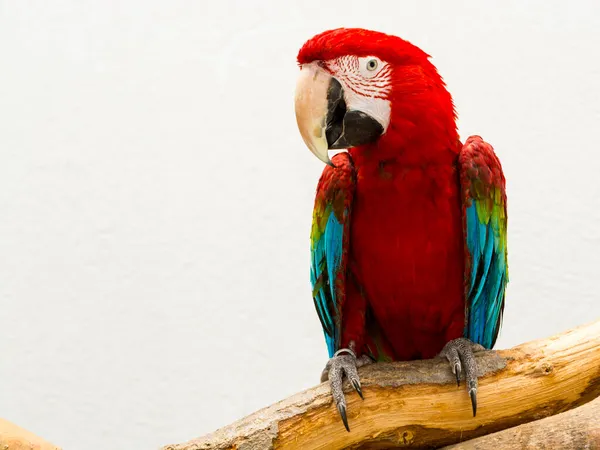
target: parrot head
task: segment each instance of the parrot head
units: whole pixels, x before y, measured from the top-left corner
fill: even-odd
[[[401,38],[370,30],[341,28],[321,33],[307,41],[300,50],[297,58],[300,68],[295,97],[295,109],[298,127],[304,141],[313,154],[331,166],[328,150],[394,143],[396,148],[427,134],[441,134],[450,139],[457,139],[454,110],[451,97],[436,69],[425,52]]]

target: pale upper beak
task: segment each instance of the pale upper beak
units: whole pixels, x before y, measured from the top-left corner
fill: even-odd
[[[326,137],[327,105],[327,96],[332,78],[329,74],[320,68],[314,63],[302,65],[297,82],[295,100],[295,109],[297,122],[299,130],[306,145],[313,154],[326,164],[333,165],[328,155],[328,145]]]
[[[342,149],[365,144],[374,141],[383,133],[384,128],[378,121],[364,112],[347,108],[343,88],[340,82],[315,62],[302,65],[296,88],[295,103],[295,109],[298,127],[304,141],[312,153],[325,163],[333,166],[328,154],[329,149]]]

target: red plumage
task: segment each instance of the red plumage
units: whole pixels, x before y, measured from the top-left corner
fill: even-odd
[[[341,217],[345,233],[341,270],[336,283],[343,283],[337,297],[337,320],[342,320],[336,349],[346,347],[353,341],[358,354],[368,354],[376,359],[406,360],[436,356],[448,341],[464,335],[466,297],[464,215],[460,176],[459,155],[462,149],[457,133],[453,103],[442,79],[424,51],[399,38],[367,30],[339,29],[317,35],[303,46],[297,58],[300,64],[333,59],[345,55],[376,56],[393,65],[390,99],[391,106],[390,122],[384,134],[374,143],[350,149],[347,155],[334,156],[334,163],[342,168],[326,167],[318,189],[314,215],[317,222],[324,209],[323,204],[344,192],[346,216]],[[337,170],[343,173],[345,182],[332,188]]]
[[[458,178],[455,166],[449,161],[438,164],[428,161],[408,167],[397,159],[365,161],[358,155],[359,151],[351,151],[358,176],[350,227],[351,233],[348,257],[353,275],[363,289],[373,314],[373,320],[379,324],[393,351],[392,358],[400,360],[431,357],[438,353],[449,340],[462,336],[464,327],[464,249]],[[359,342],[360,331],[345,327],[341,345],[345,347],[352,338]],[[345,305],[353,305],[350,291]]]

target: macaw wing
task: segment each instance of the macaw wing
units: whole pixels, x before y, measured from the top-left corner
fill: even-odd
[[[507,218],[505,180],[500,163],[492,147],[478,136],[470,136],[464,145],[459,156],[459,166],[462,195],[463,223],[465,239],[465,270],[466,294],[465,337],[488,348],[493,348],[501,325],[505,296],[505,290],[508,280],[507,253]]]
[[[311,280],[315,307],[322,325],[330,358],[340,348],[342,309],[345,299],[345,285],[349,238],[349,221],[355,186],[355,174],[350,156],[346,153],[341,153],[333,157],[335,168],[326,166],[318,184],[314,209],[311,236]]]

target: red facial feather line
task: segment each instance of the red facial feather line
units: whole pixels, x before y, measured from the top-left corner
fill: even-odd
[[[356,94],[367,97],[378,98],[383,99],[387,99],[387,92],[382,92],[382,90],[371,90],[361,89],[355,86],[351,81],[344,77],[338,77],[340,81],[344,81],[345,87]]]
[[[387,99],[391,91],[391,69],[390,65],[383,61],[378,73],[372,78],[366,78],[360,72],[360,62],[358,56],[347,55],[335,59],[323,62],[323,66],[347,88],[356,94],[368,97],[383,99]]]

